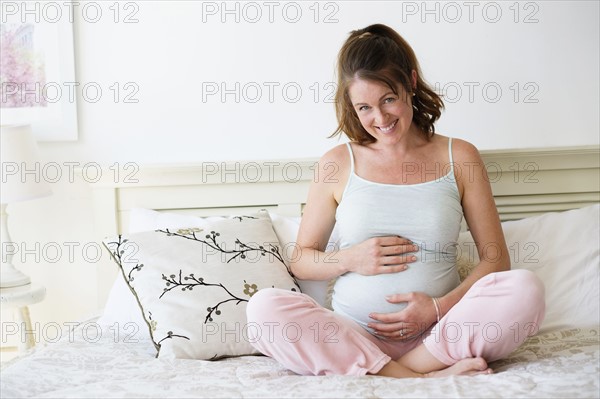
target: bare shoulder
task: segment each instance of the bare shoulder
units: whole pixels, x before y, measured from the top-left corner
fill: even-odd
[[[341,144],[334,147],[328,151],[320,158],[319,162],[324,164],[329,163],[337,163],[340,167],[350,162],[349,157],[349,152],[346,144]]]
[[[324,250],[335,224],[335,213],[343,191],[342,184],[346,184],[349,167],[345,165],[350,162],[349,153],[345,145],[338,145],[325,153],[319,160],[314,170],[314,175],[310,187],[297,239],[298,246]]]
[[[314,182],[318,185],[327,185],[327,191],[330,191],[338,204],[340,202],[342,193],[347,181],[350,171],[350,155],[346,144],[342,144],[334,147],[325,153],[320,159],[318,169],[315,170]]]
[[[459,164],[469,162],[480,162],[481,158],[480,154],[478,150],[474,145],[467,141],[462,139],[453,138],[452,143],[452,150],[454,161]]]
[[[487,177],[484,164],[477,148],[469,142],[461,139],[453,138],[452,143],[452,151],[454,166],[454,172],[458,187],[461,199],[462,200],[467,189],[475,184],[487,184]]]

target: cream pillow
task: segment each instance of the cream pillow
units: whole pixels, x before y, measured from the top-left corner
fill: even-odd
[[[124,333],[131,334],[133,329],[135,337],[149,338],[148,329],[135,299],[131,294],[129,287],[121,276],[117,276],[110,292],[102,315],[98,321],[99,325],[108,326],[112,329],[118,328],[123,329]],[[142,208],[133,208],[130,213],[129,220],[129,234],[164,228],[184,228],[188,226],[205,226],[211,222],[226,219],[222,217],[212,217],[204,218],[167,212],[163,212]],[[281,245],[284,261],[288,262],[292,255],[293,247],[296,241],[301,218],[285,216],[275,213],[269,213],[277,237]],[[330,308],[330,292],[326,281],[297,280],[302,292],[307,294],[323,306]],[[333,248],[338,240],[337,231],[335,228],[328,247]]]
[[[139,305],[158,356],[163,357],[213,360],[225,357],[259,353],[249,344],[248,329],[259,329],[265,326],[247,326],[245,312],[247,302],[254,293],[263,288],[274,287],[299,291],[299,287],[289,272],[282,256],[281,248],[267,212],[262,210],[258,214],[217,219],[200,225],[136,233],[105,240],[105,245],[113,256]]]
[[[540,333],[562,328],[583,327],[598,327],[600,323],[600,299],[599,295],[600,279],[600,204],[558,213],[549,213],[516,221],[503,222],[502,226],[510,255],[513,269],[527,269],[533,271],[545,284],[546,314],[545,319],[540,328]],[[468,231],[459,236],[459,258],[457,266],[461,277],[479,262],[472,238]]]

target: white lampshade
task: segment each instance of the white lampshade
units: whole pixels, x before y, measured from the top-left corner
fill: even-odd
[[[14,202],[24,201],[46,196],[52,193],[49,185],[44,179],[36,145],[30,125],[5,125],[0,127],[0,145],[2,169],[2,179],[0,183],[1,254],[0,271],[0,288],[4,289],[26,285],[31,281],[29,277],[15,268],[12,262],[14,252],[5,253],[13,243],[10,236],[8,226],[8,215],[6,211],[7,205]]]
[[[38,150],[32,132],[30,125],[2,125],[0,129],[0,144],[2,168],[2,177],[0,195],[0,203],[5,204],[33,199],[49,195],[52,193],[50,186],[44,179],[40,163]]]

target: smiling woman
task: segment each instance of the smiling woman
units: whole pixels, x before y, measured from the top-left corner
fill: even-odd
[[[396,127],[400,130],[408,130],[412,124],[413,116],[413,111],[411,101],[406,94],[406,92],[401,86],[397,87],[394,91],[388,86],[370,81],[362,78],[357,78],[348,88],[349,95],[356,114],[358,117],[361,125],[371,137],[375,137],[380,140],[394,132]]]
[[[339,124],[333,136],[344,133],[352,140],[363,144],[375,141],[374,137],[365,129],[363,120],[368,114],[362,99],[369,99],[378,104],[381,100],[389,103],[401,100],[407,109],[408,126],[413,122],[425,135],[435,132],[434,122],[440,117],[443,104],[440,98],[427,84],[422,78],[419,63],[411,46],[398,34],[392,29],[384,25],[378,24],[370,26],[370,31],[357,35],[352,35],[346,42],[340,51],[338,58],[338,89],[336,97],[336,111]],[[380,98],[373,98],[370,88],[377,83],[386,93]]]
[[[257,349],[299,374],[381,375],[395,377],[436,377],[461,374],[490,374],[487,362],[503,358],[525,341],[526,335],[513,340],[507,333],[492,343],[473,324],[486,327],[490,322],[507,332],[514,323],[539,325],[544,317],[544,286],[534,274],[524,270],[510,271],[510,259],[483,162],[476,148],[468,142],[435,134],[434,124],[443,108],[442,100],[422,80],[418,62],[411,47],[391,28],[378,23],[352,32],[340,51],[338,58],[337,129],[334,135],[344,133],[352,142],[333,148],[321,158],[318,169],[323,170],[332,164],[338,166],[333,180],[312,182],[297,239],[300,250],[292,262],[292,272],[300,279],[325,280],[337,277],[332,297],[333,313],[321,307],[307,295],[276,289],[263,289],[250,299],[247,309],[249,323],[299,323],[304,330],[315,324],[338,326],[339,342],[334,351],[327,341],[306,339],[291,343],[284,340],[257,340],[253,344]],[[464,215],[481,257],[478,266],[461,283],[456,267],[456,245]],[[341,242],[334,262],[326,261],[324,251],[335,224],[338,228]],[[448,325],[459,326],[458,340],[439,335]],[[459,172],[472,165],[475,172],[467,177]],[[495,250],[492,257],[482,250],[491,245]],[[411,166],[412,174],[406,174],[406,164]]]

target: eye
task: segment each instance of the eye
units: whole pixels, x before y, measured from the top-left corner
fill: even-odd
[[[384,98],[384,103],[392,103],[397,99],[394,97],[389,97],[385,99]]]
[[[364,105],[362,107],[361,105],[358,109],[358,111],[363,111],[369,108],[368,106]]]

